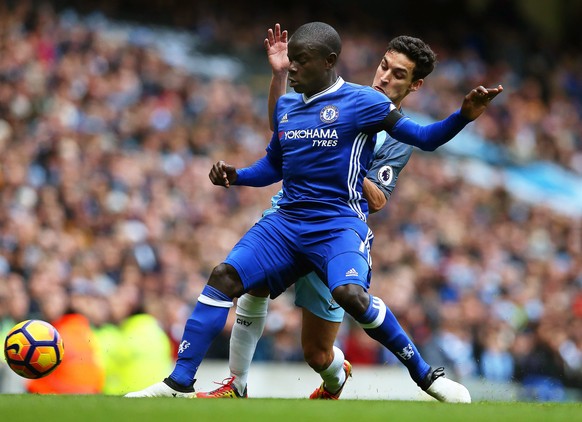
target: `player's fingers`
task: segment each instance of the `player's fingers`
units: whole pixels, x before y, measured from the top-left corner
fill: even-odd
[[[275,40],[275,35],[274,37],[273,29],[271,28],[269,28],[267,32],[267,37],[266,39],[270,44],[274,44]]]
[[[224,161],[220,161],[218,162],[212,166],[209,176],[212,179],[217,179],[222,178],[225,173],[224,167],[225,165]]]
[[[216,184],[218,179],[217,176],[215,167],[213,166],[210,172],[209,173],[209,178],[213,184]]]
[[[222,177],[226,177],[226,164],[224,161],[220,161],[215,165],[217,165],[217,169],[218,169]]]
[[[212,181],[216,180],[217,174],[217,170],[216,165],[213,165],[209,173],[209,177]]]
[[[488,89],[482,86],[479,86],[471,91],[471,97],[477,101],[485,104],[489,102],[500,92],[499,88],[490,88]]]
[[[279,23],[276,23],[275,25],[275,29],[274,33],[275,35],[275,39],[279,39],[281,36],[281,28]]]
[[[226,177],[224,172],[214,167],[213,168],[209,174],[209,178],[214,185],[229,187],[230,184],[227,177]]]
[[[504,90],[503,89],[502,85],[499,85],[495,88],[484,88],[485,95],[486,95],[489,97],[494,97]]]
[[[479,87],[472,89],[466,97],[468,99],[476,99],[480,98],[483,94],[481,90],[479,89],[483,87]]]
[[[486,95],[488,91],[487,90],[487,89],[482,86],[479,86],[474,89],[474,91],[479,95]]]
[[[495,94],[496,95],[497,95],[503,91],[503,87],[502,85],[498,85],[498,87],[493,90]]]
[[[222,174],[223,186],[225,186],[227,189],[230,185],[230,183],[228,178],[227,169],[231,167],[233,167],[226,164],[226,163],[222,161],[221,163],[220,161]]]
[[[497,95],[503,91],[503,87],[500,85],[499,84],[497,88],[491,88],[487,89],[486,99],[489,101],[493,100]]]

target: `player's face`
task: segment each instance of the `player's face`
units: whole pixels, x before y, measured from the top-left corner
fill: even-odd
[[[398,108],[403,99],[411,92],[416,91],[423,83],[422,79],[413,82],[413,72],[415,64],[404,54],[393,51],[387,51],[380,63],[376,71],[372,86],[375,89],[385,94]]]
[[[303,93],[310,96],[327,88],[330,84],[330,71],[333,66],[329,62],[327,57],[325,57],[314,48],[309,48],[309,45],[297,43],[291,40],[288,44],[288,55],[289,61],[288,76],[289,86],[293,88],[297,93]]]

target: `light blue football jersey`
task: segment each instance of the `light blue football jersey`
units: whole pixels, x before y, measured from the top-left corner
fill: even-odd
[[[368,211],[367,201],[362,197],[362,184],[373,157],[375,129],[395,107],[384,95],[368,87],[350,83],[339,78],[334,84],[324,91],[308,98],[302,94],[291,93],[283,96],[278,100],[274,117],[274,133],[267,150],[268,159],[276,166],[280,165],[283,170],[283,193],[277,203],[281,211],[297,219],[317,219],[342,216],[359,218],[366,222]]]
[[[373,161],[369,169],[366,177],[375,183],[378,188],[382,190],[388,200],[393,191],[400,173],[409,160],[413,150],[412,146],[402,143],[394,139],[384,131],[377,134]]]

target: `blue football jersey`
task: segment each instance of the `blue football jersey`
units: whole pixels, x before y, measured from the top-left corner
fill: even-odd
[[[283,169],[283,194],[278,203],[281,211],[300,219],[313,219],[343,216],[357,217],[366,222],[368,212],[367,203],[362,195],[362,183],[373,158],[375,142],[375,129],[395,107],[384,95],[368,87],[350,83],[340,78],[325,91],[308,98],[302,94],[291,93],[283,96],[277,102],[274,118],[274,133],[267,150],[268,159]]]
[[[375,183],[388,199],[392,193],[394,189],[400,173],[408,162],[413,151],[413,147],[398,141],[389,136],[384,130],[376,135],[376,140],[373,159],[371,166],[366,177]],[[278,203],[283,196],[283,191],[279,190],[271,199],[271,207],[264,211],[263,216],[276,211],[279,207]]]

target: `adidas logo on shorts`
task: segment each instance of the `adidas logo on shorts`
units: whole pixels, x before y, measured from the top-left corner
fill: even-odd
[[[358,272],[353,268],[352,268],[346,272],[345,276],[348,277],[355,277],[359,276]]]

